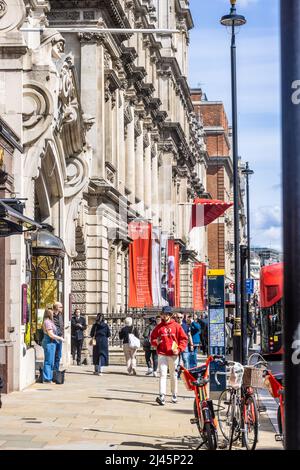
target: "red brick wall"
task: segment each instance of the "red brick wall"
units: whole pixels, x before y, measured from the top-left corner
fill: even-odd
[[[213,223],[208,226],[208,251],[209,265],[210,269],[225,269],[225,230],[224,223]]]

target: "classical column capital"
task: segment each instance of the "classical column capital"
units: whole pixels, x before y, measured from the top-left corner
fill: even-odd
[[[105,39],[105,34],[101,33],[97,33],[86,32],[82,33],[78,33],[78,36],[81,43],[96,43],[103,44]]]

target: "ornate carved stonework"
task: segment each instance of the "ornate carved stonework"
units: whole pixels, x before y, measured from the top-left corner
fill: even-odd
[[[88,33],[79,33],[78,36],[80,40],[80,42],[90,42],[99,43],[103,43],[105,39],[105,34],[97,33],[90,33],[86,32]]]
[[[24,22],[26,15],[26,11],[25,6],[23,0],[13,0],[15,1],[7,0],[0,0],[0,33],[8,32],[12,30],[16,29]]]
[[[0,18],[2,18],[7,12],[7,2],[6,4],[5,0],[0,0]]]
[[[51,124],[53,120],[53,113],[54,109],[53,104],[53,99],[46,87],[37,82],[32,81],[25,84],[23,90],[23,119],[24,141],[25,146],[33,143],[41,137]]]

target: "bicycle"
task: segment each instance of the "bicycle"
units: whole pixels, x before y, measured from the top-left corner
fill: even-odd
[[[229,450],[231,450],[234,442],[241,440],[242,446],[245,446],[247,450],[255,450],[258,441],[259,419],[256,402],[252,387],[243,386],[244,367],[239,363],[231,361],[224,361],[224,365],[230,369],[226,372],[216,372],[215,379],[218,385],[217,375],[229,375],[229,386],[221,394],[218,401],[218,420],[220,429],[223,436],[229,444]]]
[[[263,371],[265,388],[269,391],[270,395],[276,400],[279,401],[277,412],[277,424],[279,432],[275,434],[275,440],[279,442],[284,442],[284,416],[285,418],[284,409],[284,374],[282,373],[272,374],[272,373],[267,362],[263,358],[263,360],[256,363],[254,367],[259,368],[264,368],[264,373]]]
[[[209,364],[213,361],[220,359],[220,356],[209,356],[204,364],[195,368],[189,369],[185,369],[182,365],[179,370],[183,371],[183,378],[187,389],[194,391],[195,396],[194,405],[194,414],[195,418],[190,419],[191,424],[196,424],[202,440],[196,450],[199,450],[204,444],[210,450],[216,450],[218,447],[218,441],[217,422],[214,410],[213,401],[208,397],[207,385],[209,381],[208,375],[209,371]]]

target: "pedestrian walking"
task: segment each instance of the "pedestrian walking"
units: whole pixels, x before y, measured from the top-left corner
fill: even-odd
[[[204,356],[208,354],[208,319],[205,313],[202,317],[199,321],[201,325],[201,344]]]
[[[201,326],[198,320],[198,318],[197,314],[194,314],[194,317],[192,323],[191,321],[190,330],[192,339],[193,347],[193,351],[191,351],[189,359],[190,359],[190,364],[189,364],[191,368],[196,367],[197,367],[197,354],[200,346],[200,342]]]
[[[99,313],[96,318],[95,322],[92,327],[90,334],[91,338],[92,338],[93,350],[94,375],[102,375],[103,367],[108,366],[109,364],[109,354],[108,339],[111,335],[110,329],[105,320],[104,315]]]
[[[62,303],[58,302],[56,302],[53,306],[53,321],[56,327],[56,335],[62,338],[64,338],[64,324],[63,311],[63,307]],[[61,357],[62,355],[62,345],[63,341],[57,341],[55,342],[56,346],[55,352],[54,367],[54,371],[59,371]]]
[[[47,308],[44,313],[42,328],[44,333],[43,335],[42,346],[44,350],[44,363],[42,373],[42,382],[48,383],[53,381],[53,377],[55,360],[56,344],[61,343],[65,340],[62,337],[57,335],[57,330],[55,324],[53,320],[53,310]]]
[[[165,405],[165,399],[167,387],[167,372],[169,368],[171,386],[172,400],[173,404],[177,402],[177,389],[178,385],[177,378],[177,374],[176,370],[180,353],[185,350],[188,342],[187,336],[182,328],[172,317],[172,307],[166,306],[162,308],[161,317],[161,323],[156,326],[152,332],[151,337],[151,345],[157,348],[158,358],[158,365],[160,377],[159,384],[159,397],[156,398],[156,402],[161,405]]]
[[[231,317],[226,317],[225,327],[226,339],[226,355],[231,355],[233,348],[233,319],[229,318]]]
[[[76,358],[78,367],[81,365],[81,355],[83,343],[84,336],[83,332],[85,331],[87,327],[85,318],[81,314],[80,309],[76,309],[73,316],[71,320],[71,348],[73,360],[74,363]]]
[[[143,347],[145,354],[145,358],[148,369],[145,375],[149,375],[153,374],[153,376],[157,377],[158,359],[157,351],[155,347],[151,345],[150,337],[153,330],[157,326],[156,318],[152,317],[149,320],[149,324],[147,325],[143,334]]]
[[[119,333],[119,337],[123,342],[123,350],[125,358],[127,369],[129,375],[134,374],[132,375],[137,375],[136,368],[136,358],[137,348],[133,348],[129,343],[129,335],[133,334],[135,338],[139,338],[139,333],[136,327],[133,326],[133,320],[130,316],[125,319],[125,326],[121,329]]]
[[[188,338],[188,341],[185,350],[181,352],[179,359],[179,362],[183,361],[183,365],[187,370],[190,366],[189,365],[189,358],[192,347],[192,339],[190,331],[190,324],[188,324],[187,320],[184,319],[184,315],[180,312],[176,314],[175,318],[178,323],[183,329],[185,333]],[[180,378],[180,372],[179,370],[178,375]]]

